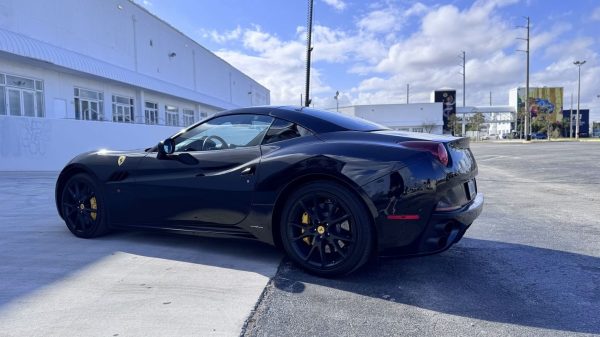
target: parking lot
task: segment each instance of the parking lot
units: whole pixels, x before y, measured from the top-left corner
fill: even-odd
[[[441,254],[419,258],[383,259],[348,277],[336,279],[323,279],[306,274],[292,265],[271,247],[253,242],[134,232],[120,232],[95,240],[77,239],[70,234],[54,210],[53,188],[55,173],[0,173],[0,336],[202,336],[206,335],[291,336],[553,336],[600,335],[600,143],[541,143],[473,144],[472,148],[479,165],[478,188],[486,197],[485,209],[459,244]]]

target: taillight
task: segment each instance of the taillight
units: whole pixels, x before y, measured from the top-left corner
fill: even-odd
[[[427,141],[407,141],[398,143],[404,147],[418,150],[427,151],[431,153],[436,159],[445,166],[447,166],[449,162],[448,153],[445,147],[442,143]]]

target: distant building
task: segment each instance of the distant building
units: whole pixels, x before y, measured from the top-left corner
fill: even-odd
[[[443,89],[435,90],[431,93],[431,98],[430,102],[442,103],[443,115],[443,133],[450,134],[452,133],[451,121],[456,115],[457,108],[456,107],[456,90],[447,88]]]
[[[525,121],[522,117],[526,115],[526,102],[527,100],[531,120],[527,123],[548,117],[551,123],[559,122],[562,120],[563,100],[563,87],[529,87],[529,96],[527,99],[527,89],[522,87],[512,89],[509,93],[509,105],[513,106],[518,113],[515,126],[518,132],[522,132]],[[528,130],[522,133],[527,134]]]
[[[134,2],[113,0],[93,1],[64,0],[48,1],[22,0],[4,0],[0,6],[0,131],[0,145],[11,148],[0,152],[0,170],[13,169],[55,169],[77,151],[93,149],[104,146],[149,146],[150,140],[155,141],[220,110],[253,105],[266,105],[270,103],[269,90]],[[94,123],[89,127],[68,122]],[[32,137],[36,137],[35,146],[31,145]],[[117,141],[127,137],[127,142]]]
[[[358,105],[339,107],[339,112],[369,120],[397,130],[415,132],[421,132],[437,134],[442,134],[444,125],[443,116],[443,103],[412,103],[410,104],[386,104]]]
[[[467,135],[479,135],[471,137],[475,138],[481,136],[488,136],[492,138],[506,138],[511,133],[512,127],[512,122],[514,121],[515,109],[511,106],[468,106],[464,107],[457,107],[457,116],[462,119],[464,115],[466,122],[477,113],[481,113],[484,117],[484,123],[481,125],[480,132],[471,133],[467,132]]]

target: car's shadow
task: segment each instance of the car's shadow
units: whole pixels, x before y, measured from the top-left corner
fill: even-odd
[[[42,226],[33,225],[38,231],[29,230],[10,232],[5,232],[6,236],[1,241],[6,245],[0,249],[0,255],[5,259],[0,267],[0,308],[12,301],[54,283],[59,282],[112,255],[121,253],[214,267],[230,269],[260,274],[270,278],[275,274],[282,255],[273,247],[263,243],[250,240],[213,238],[148,231],[116,231],[97,239],[82,239],[74,237],[65,226],[58,223]]]
[[[398,259],[382,259],[378,263],[347,277],[336,279],[324,279],[307,274],[286,261],[272,282],[278,290],[293,293],[302,293],[308,284],[333,288],[386,301],[413,306],[443,313],[489,321],[573,332],[600,333],[600,258],[566,252],[516,244],[465,238],[460,243],[444,253],[425,257]],[[320,305],[336,301],[323,298]]]

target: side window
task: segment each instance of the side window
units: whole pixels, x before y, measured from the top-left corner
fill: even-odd
[[[263,144],[268,144],[276,142],[303,136],[311,134],[308,130],[297,124],[283,120],[279,119],[275,119],[271,126],[264,137]]]
[[[273,118],[269,116],[261,115],[242,114],[218,117],[205,122],[179,135],[175,139],[175,152],[188,151],[222,150],[259,145],[272,122]]]

